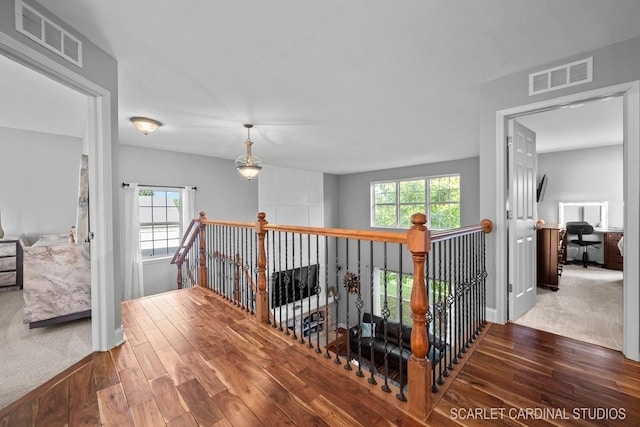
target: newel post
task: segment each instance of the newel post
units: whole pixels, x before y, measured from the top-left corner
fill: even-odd
[[[266,214],[263,212],[259,212],[256,224],[256,233],[258,237],[258,256],[257,260],[258,268],[258,278],[256,300],[256,318],[259,323],[267,323],[269,314],[267,293],[266,290],[267,285],[266,270],[266,260],[265,241],[266,231],[265,227],[268,223],[265,218]]]
[[[430,237],[430,232],[426,227],[426,216],[420,212],[411,216],[413,225],[407,233],[407,248],[412,253],[413,265],[413,284],[410,303],[412,312],[413,326],[411,336],[411,348],[412,354],[408,362],[408,387],[410,392],[409,405],[409,413],[424,421],[429,413],[431,403],[431,363],[427,357],[429,346],[427,330],[427,315],[428,301],[427,288],[425,284],[425,264],[426,254],[430,249],[431,244]]]
[[[206,226],[205,222],[207,218],[205,212],[201,211],[199,215],[200,216],[199,221],[200,222],[199,229],[199,284],[201,287],[208,288],[208,271],[206,263]]]

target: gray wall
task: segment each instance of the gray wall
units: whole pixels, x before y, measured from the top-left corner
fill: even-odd
[[[338,176],[324,173],[323,178],[324,202],[323,200],[324,218],[324,227],[331,228],[337,228],[339,223],[338,214],[339,187],[338,184]]]
[[[2,213],[2,227],[7,235],[25,235],[32,244],[42,234],[68,234],[70,227],[76,223],[78,200],[78,180],[82,149],[82,140],[78,138],[0,127],[0,209]]]
[[[609,219],[609,227],[623,228],[623,145],[538,154],[538,179],[545,173],[548,178],[548,183],[542,203],[538,203],[538,218],[542,219],[548,224],[558,223],[558,202],[569,202],[608,201]]]
[[[566,58],[531,69],[516,73],[486,83],[482,86],[479,134],[480,142],[480,215],[489,219],[504,218],[504,210],[498,211],[496,194],[497,158],[504,156],[504,150],[496,145],[496,111],[547,100],[640,79],[640,38],[635,38],[600,49]],[[528,96],[528,74],[585,58],[593,55],[593,81],[588,83],[532,96]],[[496,252],[498,245],[506,247],[506,241],[498,242],[495,232],[487,235],[487,307],[496,308]]]
[[[436,163],[352,174],[338,176],[338,215],[340,228],[355,229],[371,229],[370,222],[370,183],[374,181],[398,179],[459,173],[461,180],[461,225],[468,225],[476,224],[480,222],[479,212],[479,158],[469,158],[453,161]]]
[[[197,186],[195,201],[196,213],[204,211],[209,219],[230,220],[252,222],[256,220],[258,209],[258,188],[256,180],[248,181],[240,176],[236,170],[233,161],[203,156],[134,147],[123,145],[120,149],[120,168],[119,185],[123,182],[136,182],[140,184],[178,186]],[[176,289],[176,268],[167,259],[144,262],[144,284],[145,296]],[[122,196],[121,184],[115,190]],[[119,221],[124,221],[122,210],[119,214]]]

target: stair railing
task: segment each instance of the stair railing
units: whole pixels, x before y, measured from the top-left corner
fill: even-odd
[[[484,235],[492,230],[491,220],[484,220],[478,225],[433,233],[427,228],[425,214],[414,214],[411,219],[413,226],[405,233],[275,225],[267,223],[265,213],[259,213],[256,223],[208,220],[203,212],[191,222],[172,261],[178,268],[178,287],[197,284],[213,291],[254,315],[260,324],[270,325],[327,358],[375,385],[382,381],[381,389],[387,393],[396,387],[398,400],[408,402],[408,413],[425,420],[431,409],[431,397],[463,357],[486,323],[485,250]],[[373,339],[383,340],[383,355],[374,352]],[[406,297],[409,284],[411,288],[409,301]],[[411,258],[404,255],[408,248]]]

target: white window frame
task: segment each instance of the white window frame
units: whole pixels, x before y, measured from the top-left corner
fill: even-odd
[[[458,177],[460,183],[458,188],[461,192],[461,177],[459,173],[446,174],[420,177],[391,180],[373,181],[370,184],[370,226],[373,228],[396,229],[407,229],[411,227],[400,225],[401,219],[401,207],[409,203],[400,203],[400,184],[404,182],[421,180],[425,180],[425,201],[421,211],[427,216],[427,227],[431,229],[431,219],[429,213],[431,204],[456,203],[461,205],[462,201],[461,195],[459,202],[431,202],[430,188],[429,181],[432,179],[436,179],[448,177]],[[377,204],[375,202],[375,184],[395,183],[396,193],[396,199],[395,203],[396,209],[396,226],[377,225],[375,222],[375,213]],[[390,203],[386,205],[392,205]]]
[[[140,220],[140,250],[145,263],[169,259],[173,257],[174,253],[170,253],[146,255],[145,254],[142,246],[143,242],[154,242],[159,241],[162,239],[144,240],[142,238],[143,228],[146,226],[152,226],[155,224],[170,227],[168,226],[178,225],[178,245],[181,237],[184,233],[184,225],[182,221],[183,200],[181,188],[143,186],[141,185],[138,189],[139,192],[146,191],[169,193],[177,193],[179,197],[178,217],[178,221],[148,222],[142,222],[142,216]],[[149,206],[141,206],[140,203],[138,209]],[[169,240],[168,235],[166,239],[168,245]]]

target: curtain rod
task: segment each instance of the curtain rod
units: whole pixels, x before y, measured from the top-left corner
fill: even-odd
[[[138,184],[138,186],[143,187],[165,188],[168,188],[183,189],[187,187],[181,186],[174,186],[156,185],[142,184]],[[122,187],[128,187],[131,185],[128,183],[122,182]],[[192,187],[193,190],[197,190],[197,187]]]

